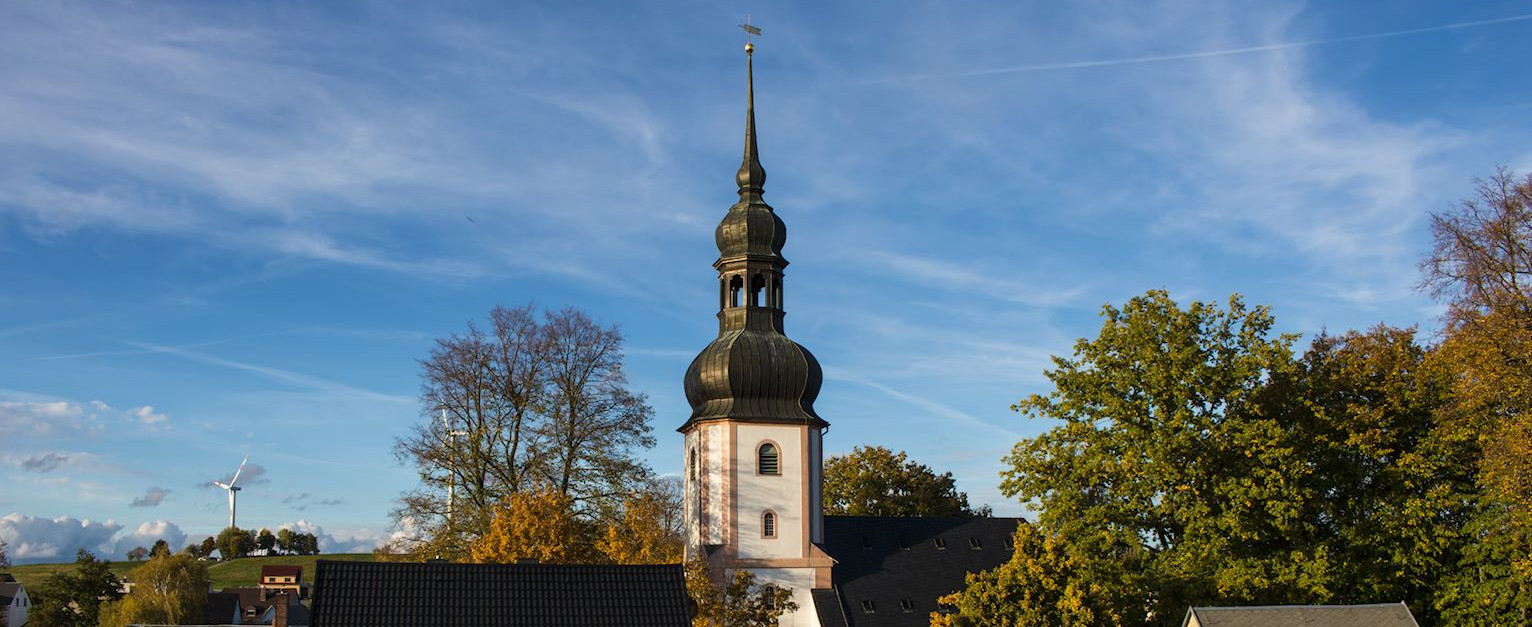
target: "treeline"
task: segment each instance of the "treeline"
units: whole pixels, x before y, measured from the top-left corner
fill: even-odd
[[[216,536],[205,537],[200,543],[189,543],[180,552],[195,558],[212,558],[215,550],[225,559],[247,556],[258,549],[265,555],[316,555],[320,553],[317,535],[310,533],[298,532],[285,528],[279,529],[274,535],[267,527],[256,530],[244,530],[231,526]],[[149,549],[139,545],[125,554],[128,560],[135,563],[170,554],[170,548],[166,539],[158,539]]]
[[[224,559],[246,557],[258,549],[264,555],[316,555],[320,553],[317,536],[311,533],[297,532],[287,528],[281,528],[274,535],[267,527],[256,530],[244,530],[237,527],[229,527],[220,532],[216,539],[210,538],[203,541],[201,556],[209,556],[212,548],[216,548]]]
[[[1478,196],[1432,219],[1434,250],[1422,263],[1423,285],[1447,304],[1443,334],[1429,342],[1413,330],[1387,327],[1318,336],[1299,354],[1292,335],[1275,334],[1272,312],[1241,301],[1179,303],[1157,290],[1105,310],[1098,337],[1081,340],[1046,373],[1055,390],[1023,399],[1013,409],[1055,425],[1040,435],[1019,442],[1008,457],[1002,492],[1036,506],[1037,516],[1017,531],[1013,560],[997,570],[970,577],[967,589],[944,599],[952,611],[933,615],[933,625],[1178,625],[1191,606],[1406,602],[1422,625],[1532,625],[1532,318],[1532,177],[1518,180],[1505,171],[1479,184]]]

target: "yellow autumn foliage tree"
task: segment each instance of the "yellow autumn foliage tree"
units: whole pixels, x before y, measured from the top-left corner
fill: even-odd
[[[662,494],[644,492],[635,494],[624,500],[621,513],[606,525],[596,543],[596,549],[613,563],[629,565],[644,564],[676,564],[682,561],[682,543],[679,516],[669,505]]]
[[[525,559],[534,559],[541,563],[563,564],[588,562],[592,556],[585,539],[585,530],[574,514],[572,499],[555,491],[515,492],[504,502],[497,506],[486,533],[473,542],[470,553],[473,560],[482,563],[509,563]]]

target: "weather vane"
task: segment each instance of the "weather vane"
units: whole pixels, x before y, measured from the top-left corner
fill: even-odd
[[[745,46],[745,51],[749,54],[753,54],[753,48],[752,37],[761,35],[761,29],[755,26],[750,23],[751,19],[749,14],[747,14],[747,19],[745,23],[739,25],[747,34],[747,42]]]

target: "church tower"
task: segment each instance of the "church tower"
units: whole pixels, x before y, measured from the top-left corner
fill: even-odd
[[[809,351],[784,335],[784,269],[789,263],[780,253],[786,239],[785,224],[762,198],[766,176],[758,155],[753,99],[753,45],[747,44],[747,109],[743,161],[736,175],[739,198],[716,228],[719,336],[694,359],[685,376],[685,391],[693,413],[678,430],[684,435],[686,557],[703,558],[719,581],[741,568],[754,572],[760,582],[792,588],[800,610],[782,619],[781,625],[816,625],[810,590],[830,588],[831,559],[822,551],[824,520],[821,503],[822,435],[829,425],[812,408],[822,383],[821,367]]]

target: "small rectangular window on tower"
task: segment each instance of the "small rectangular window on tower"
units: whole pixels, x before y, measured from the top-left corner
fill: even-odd
[[[934,544],[937,550],[945,550],[947,545],[944,539],[940,538],[934,538]]]
[[[875,613],[875,606],[873,601],[869,600],[861,600],[861,606],[864,612],[865,613],[870,614]]]
[[[900,602],[901,610],[905,613],[913,613],[913,604],[911,600],[905,599],[901,599]]]
[[[979,538],[970,538],[968,541],[971,550],[982,550],[982,544]]]

